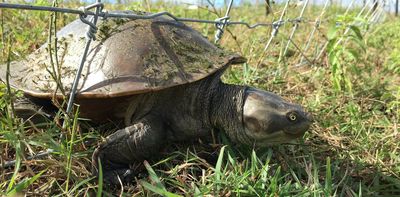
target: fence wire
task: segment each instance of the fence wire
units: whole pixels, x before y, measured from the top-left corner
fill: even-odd
[[[106,11],[102,11],[97,14],[100,17],[104,18],[113,17],[118,18],[141,19],[152,19],[161,16],[167,16],[177,21],[183,22],[206,23],[218,25],[243,25],[250,29],[253,29],[259,27],[266,26],[266,27],[275,25],[272,23],[260,23],[262,22],[251,24],[246,22],[240,21],[230,21],[225,18],[229,15],[228,11],[226,16],[222,18],[214,20],[209,20],[189,18],[184,18],[178,17],[166,11],[160,12],[144,15],[133,14],[121,13],[110,13]],[[87,9],[78,9],[62,8],[46,6],[39,6],[18,4],[0,3],[0,8],[7,9],[35,10],[36,11],[47,11],[63,13],[83,15],[88,16],[93,16],[97,13],[91,11]],[[297,22],[294,20],[288,20],[284,23],[292,23]]]

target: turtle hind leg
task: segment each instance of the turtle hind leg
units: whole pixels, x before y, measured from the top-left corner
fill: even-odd
[[[42,123],[46,123],[54,117],[56,109],[51,103],[51,101],[44,101],[46,100],[40,101],[36,101],[24,96],[25,97],[19,97],[14,100],[14,112],[17,117],[22,118],[24,122],[29,121],[33,122],[36,126]]]
[[[98,175],[99,163],[100,161],[102,168],[104,182],[115,185],[119,184],[120,180],[124,183],[131,182],[136,174],[135,170],[131,169],[129,165],[136,164],[140,164],[145,160],[151,159],[158,155],[160,149],[164,147],[166,134],[164,129],[164,125],[161,119],[156,116],[149,115],[139,121],[131,126],[119,130],[107,137],[105,141],[100,144],[98,148],[94,152],[92,158],[93,167],[92,172],[96,175]]]

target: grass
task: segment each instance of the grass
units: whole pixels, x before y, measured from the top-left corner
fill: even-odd
[[[287,54],[282,54],[292,27],[290,24],[284,25],[268,50],[263,54],[264,45],[270,36],[270,27],[249,30],[242,26],[230,26],[220,43],[222,47],[242,54],[249,59],[247,64],[235,66],[228,70],[223,78],[225,82],[249,85],[275,92],[290,100],[301,104],[314,115],[316,121],[308,133],[296,143],[257,149],[244,146],[232,146],[224,135],[218,135],[216,144],[198,142],[185,145],[171,145],[159,160],[145,164],[148,173],[139,174],[136,183],[121,188],[108,188],[91,175],[90,157],[101,135],[96,128],[87,127],[84,121],[74,119],[70,127],[62,129],[57,120],[43,125],[21,124],[20,120],[12,117],[6,85],[0,85],[0,123],[0,138],[1,162],[17,159],[16,167],[0,169],[0,195],[22,194],[31,195],[72,196],[93,195],[123,195],[152,196],[156,194],[167,196],[186,195],[197,196],[400,196],[400,136],[399,132],[400,96],[400,51],[399,20],[390,16],[383,22],[369,26],[358,26],[344,35],[345,28],[365,19],[355,17],[357,9],[343,16],[344,10],[330,6],[323,18],[328,21],[323,23],[316,33],[308,51],[304,52],[312,62],[302,66],[297,66],[301,57],[295,46],[303,47],[313,25],[301,23],[294,37]],[[2,39],[0,56],[2,62],[6,62],[8,53],[14,61],[32,52],[48,38],[50,14],[45,12],[35,12],[8,10],[0,10]],[[214,20],[218,16],[203,9],[191,10],[162,3],[129,3],[123,8],[153,11],[167,10],[179,16]],[[232,20],[257,21],[272,21],[278,18],[282,7],[276,6],[274,15],[264,16],[262,7],[243,6],[232,10]],[[26,156],[48,148],[56,150],[50,157],[28,161]],[[214,26],[205,24],[191,24],[206,36],[213,37]],[[76,17],[69,15],[58,15],[58,29]],[[310,7],[305,14],[306,18],[315,19],[320,12],[318,7]],[[333,43],[319,59],[315,59],[317,52],[326,43]],[[349,26],[336,27],[328,20],[340,20]],[[297,8],[290,7],[289,17],[295,18]],[[332,47],[342,36],[346,41],[338,47]],[[61,4],[66,7],[79,7],[77,2]],[[121,6],[107,5],[108,10],[121,9]],[[11,39],[12,51],[8,51],[7,39]],[[58,141],[60,131],[66,136],[64,140]],[[216,10],[217,14],[223,15],[224,11]]]

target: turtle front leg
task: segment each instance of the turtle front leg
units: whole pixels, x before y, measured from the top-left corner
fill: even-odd
[[[99,166],[97,161],[101,162],[102,166],[104,181],[113,184],[118,184],[120,179],[123,182],[130,182],[135,174],[130,168],[130,164],[135,164],[142,163],[144,160],[149,159],[157,155],[165,143],[165,136],[164,125],[159,117],[149,116],[144,118],[140,121],[133,125],[117,131],[111,135],[107,137],[105,141],[99,145],[99,147],[93,152],[92,161],[94,165],[92,172],[97,175]]]

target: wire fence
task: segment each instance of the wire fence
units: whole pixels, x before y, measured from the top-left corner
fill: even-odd
[[[304,57],[304,52],[309,50],[310,43],[313,39],[317,30],[320,30],[320,24],[326,22],[333,22],[323,18],[328,6],[333,2],[330,0],[325,0],[319,15],[316,19],[307,19],[303,17],[305,11],[310,5],[309,0],[295,1],[286,0],[284,8],[280,11],[280,15],[279,19],[271,22],[258,22],[253,24],[243,21],[231,21],[229,16],[232,5],[234,1],[230,0],[226,10],[225,16],[211,20],[188,18],[180,18],[166,11],[145,15],[114,13],[110,13],[101,9],[105,6],[99,1],[94,4],[78,9],[65,8],[42,6],[37,6],[17,4],[0,3],[0,9],[19,9],[56,12],[75,14],[82,16],[93,16],[95,15],[103,18],[112,17],[138,19],[150,19],[161,16],[167,16],[177,21],[185,22],[214,24],[217,30],[215,34],[215,42],[217,42],[221,39],[226,27],[234,25],[242,25],[250,29],[254,29],[260,27],[270,28],[272,30],[269,38],[264,47],[264,51],[267,52],[272,42],[277,36],[279,31],[289,23],[293,25],[290,33],[287,38],[287,42],[285,46],[283,54],[286,54],[290,46],[295,44],[293,38],[300,25],[310,25],[313,27],[307,40],[304,44],[304,47],[300,47],[297,49],[302,56],[301,60],[303,61],[306,57]],[[367,23],[374,23],[381,19],[387,5],[387,1],[369,0],[350,0],[345,13],[348,13],[350,9],[357,8],[360,10],[356,17],[365,19]],[[294,4],[302,7],[297,17],[288,18],[287,10],[296,11],[290,4]],[[85,22],[92,28],[92,32],[96,32],[96,26],[91,24],[91,22]],[[98,14],[89,10],[97,7],[101,8]],[[361,2],[365,6],[359,7],[359,6]],[[299,46],[304,43],[301,43],[295,46]],[[338,21],[337,25],[341,25]],[[323,52],[323,50],[318,51]]]
[[[326,49],[329,42],[326,29],[321,28],[321,23],[333,23],[337,26],[344,26],[344,31],[336,41],[334,47],[336,47],[348,41],[346,35],[350,33],[353,26],[359,26],[372,25],[382,20],[385,13],[386,1],[370,0],[359,0],[363,2],[361,7],[356,5],[357,0],[352,0],[345,9],[343,16],[351,12],[354,16],[352,21],[340,20],[335,16],[327,16],[327,11],[332,0],[324,0],[321,6],[316,7],[311,4],[309,0],[297,1],[286,0],[283,5],[277,6],[277,10],[273,10],[280,16],[271,22],[262,22],[250,23],[246,21],[238,21],[231,18],[233,12],[232,7],[234,0],[230,0],[227,7],[224,16],[215,18],[215,20],[208,20],[197,18],[186,18],[178,17],[171,13],[166,11],[155,13],[149,13],[144,15],[108,12],[104,9],[104,4],[99,0],[93,4],[79,9],[44,6],[39,6],[20,4],[0,3],[0,9],[14,9],[40,11],[55,12],[79,15],[82,22],[88,25],[86,44],[78,70],[69,95],[67,110],[68,115],[72,110],[77,87],[86,58],[88,49],[92,39],[95,39],[95,34],[97,29],[96,25],[98,18],[105,18],[112,17],[138,19],[151,19],[156,17],[165,16],[180,22],[214,24],[216,29],[215,38],[215,42],[220,42],[224,35],[225,30],[229,30],[233,25],[242,26],[253,31],[259,31],[265,33],[267,38],[263,44],[261,51],[262,55],[256,62],[256,67],[258,67],[266,62],[269,58],[271,47],[278,44],[282,44],[282,51],[279,59],[284,60],[290,51],[294,51],[295,65],[313,65],[327,53]],[[311,9],[318,12],[313,19],[305,18],[304,16],[307,9]],[[300,33],[305,34],[307,39],[297,39],[296,35]],[[13,165],[14,161],[4,163],[6,167]],[[93,16],[91,21],[86,19],[87,16]],[[241,37],[239,32],[237,37]],[[280,40],[275,40],[279,37]]]

